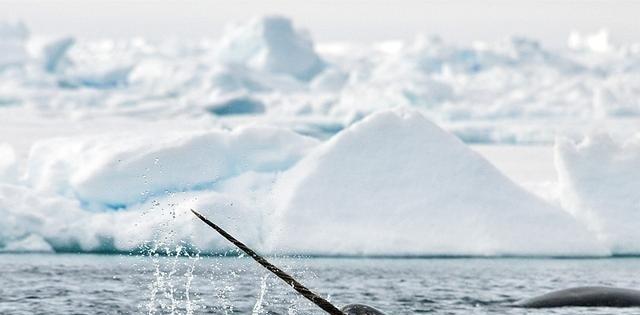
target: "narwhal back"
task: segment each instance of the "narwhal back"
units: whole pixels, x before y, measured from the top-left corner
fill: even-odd
[[[366,305],[358,304],[349,304],[341,308],[341,311],[345,313],[347,315],[386,315],[372,307]]]

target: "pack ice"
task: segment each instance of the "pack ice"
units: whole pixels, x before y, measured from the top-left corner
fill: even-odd
[[[220,39],[153,41],[142,38],[114,40],[61,38],[36,45],[41,39],[31,35],[23,24],[1,24],[0,29],[0,45],[4,53],[0,59],[0,106],[21,106],[20,116],[47,112],[69,117],[133,116],[147,119],[210,116],[232,122],[239,116],[247,116],[322,138],[328,137],[357,120],[375,111],[395,106],[420,107],[432,120],[469,143],[552,143],[557,133],[582,134],[597,119],[614,132],[628,136],[637,130],[640,108],[636,95],[640,84],[636,74],[640,62],[638,45],[613,43],[605,30],[593,35],[571,34],[566,50],[551,50],[532,38],[516,37],[494,43],[478,42],[468,45],[456,45],[436,36],[419,35],[413,40],[377,43],[369,45],[353,43],[314,43],[305,29],[285,16],[259,17],[230,26]]]
[[[559,140],[556,154],[563,209],[544,202],[521,189],[465,145],[470,143],[551,145],[558,134],[581,135],[596,123],[618,140],[638,134],[640,45],[613,43],[605,30],[592,35],[571,34],[567,50],[552,50],[529,38],[511,38],[495,43],[455,45],[439,37],[417,36],[415,40],[368,44],[346,43],[314,43],[307,30],[283,16],[258,17],[228,28],[220,40],[77,39],[64,37],[49,41],[32,35],[22,23],[0,23],[0,170],[0,248],[7,251],[128,251],[153,240],[192,243],[209,252],[228,248],[189,216],[188,207],[199,209],[251,245],[266,252],[299,252],[323,254],[358,254],[597,255],[638,252],[637,215],[637,140],[625,144],[593,137],[580,144]]]

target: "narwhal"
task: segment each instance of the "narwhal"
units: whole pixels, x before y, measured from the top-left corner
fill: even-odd
[[[530,308],[544,308],[567,307],[640,307],[640,291],[631,289],[597,286],[585,286],[566,289],[555,291],[535,297],[517,302],[515,306]]]
[[[582,307],[640,307],[640,290],[627,289],[610,287],[575,287],[556,291],[520,301],[510,306],[528,308]],[[218,226],[191,208],[191,210],[196,216],[261,265],[273,273],[306,298],[326,312],[332,315],[385,315],[382,311],[364,304],[349,304],[339,308],[317,294],[313,292],[282,270],[274,265]]]

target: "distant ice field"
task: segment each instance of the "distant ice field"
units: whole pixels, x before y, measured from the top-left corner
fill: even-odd
[[[532,38],[516,37],[497,42],[477,42],[464,46],[442,38],[417,35],[414,40],[373,43],[315,43],[303,25],[282,16],[265,16],[229,26],[219,40],[188,40],[46,38],[31,33],[24,23],[0,23],[0,175],[0,252],[131,252],[151,242],[174,248],[184,243],[206,253],[226,252],[230,247],[189,214],[191,208],[199,210],[261,252],[328,256],[603,256],[640,254],[640,194],[636,191],[640,184],[640,45],[612,42],[605,30],[592,34],[568,33],[567,50],[548,49]]]

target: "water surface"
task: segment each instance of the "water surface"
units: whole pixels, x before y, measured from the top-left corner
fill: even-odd
[[[229,257],[180,258],[170,257],[146,257],[107,255],[39,254],[1,254],[0,259],[0,314],[322,314],[317,308],[302,299],[278,279],[268,275],[254,262],[247,258]],[[297,276],[299,280],[339,305],[357,302],[373,305],[391,314],[639,314],[639,309],[583,308],[565,308],[549,310],[528,310],[509,307],[514,301],[556,289],[584,285],[601,285],[640,288],[640,258],[592,259],[519,259],[513,258],[491,259],[363,259],[341,258],[280,258],[273,261]]]

